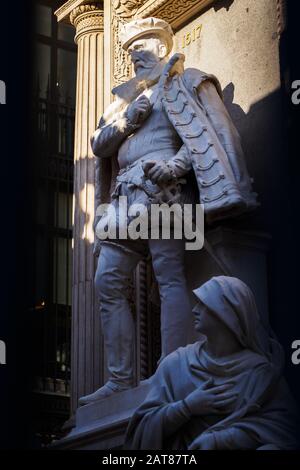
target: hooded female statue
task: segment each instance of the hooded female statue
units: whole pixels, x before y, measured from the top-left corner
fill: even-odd
[[[282,374],[284,361],[282,348],[271,332],[267,332],[260,320],[252,291],[241,280],[231,277],[222,276],[213,278],[194,291],[198,299],[198,303],[194,309],[196,330],[201,333],[198,342],[178,349],[167,356],[161,363],[152,379],[150,390],[145,400],[132,417],[128,427],[125,442],[125,449],[201,449],[205,450],[250,449],[294,449],[298,448],[295,436],[295,405]]]

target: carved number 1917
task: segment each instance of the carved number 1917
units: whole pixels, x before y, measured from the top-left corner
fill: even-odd
[[[202,24],[192,29],[192,31],[187,33],[183,35],[182,40],[182,47],[184,48],[188,46],[193,42],[200,38],[201,31],[202,27]]]

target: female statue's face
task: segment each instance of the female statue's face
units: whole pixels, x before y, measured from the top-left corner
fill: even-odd
[[[241,350],[242,346],[238,341],[234,334],[217,316],[204,304],[199,300],[197,304],[194,308],[193,311],[195,318],[194,322],[196,331],[206,336],[207,338],[207,345],[212,353],[217,356],[228,355]]]
[[[196,331],[200,332],[209,338],[212,337],[217,328],[218,332],[228,330],[222,321],[220,321],[214,313],[209,310],[207,306],[200,301],[198,301],[197,305],[194,307],[193,312],[195,317],[194,322]]]

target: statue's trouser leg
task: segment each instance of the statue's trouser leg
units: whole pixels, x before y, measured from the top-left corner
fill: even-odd
[[[161,302],[161,332],[162,352],[161,359],[179,347],[187,345],[188,335],[188,326],[191,320],[191,308],[184,270],[184,250],[185,244],[184,240],[172,240],[149,240],[149,246],[152,257],[153,268],[159,287]]]
[[[139,261],[139,256],[132,253],[128,253],[117,247],[112,245],[104,245],[101,250],[95,277],[95,286],[100,305],[101,320],[107,357],[107,364],[110,375],[110,379],[107,383],[111,388],[132,386],[133,374],[133,356],[134,334],[134,327],[132,315],[127,299],[130,276]]]

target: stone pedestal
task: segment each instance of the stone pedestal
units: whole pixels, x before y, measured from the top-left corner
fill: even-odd
[[[118,393],[106,399],[78,408],[76,414],[76,425],[67,437],[58,441],[51,446],[52,449],[101,450],[114,449],[121,448],[124,443],[124,437],[128,423],[135,410],[144,401],[149,389],[149,382],[143,382],[140,386],[133,389]]]

